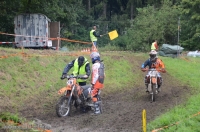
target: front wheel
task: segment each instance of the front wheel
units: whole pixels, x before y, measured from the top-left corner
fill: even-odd
[[[153,84],[152,87],[152,95],[151,96],[152,102],[155,102],[156,90],[156,85]]]
[[[61,96],[56,106],[56,112],[58,117],[64,117],[70,115],[71,111],[71,102],[68,103],[69,99],[69,98],[65,96]]]

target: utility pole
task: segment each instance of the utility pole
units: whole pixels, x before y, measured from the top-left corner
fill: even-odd
[[[177,52],[177,57],[179,57],[180,53],[180,47],[179,49],[180,44],[179,46],[179,41],[180,29],[180,16],[178,19],[178,41],[177,42],[178,46],[176,47],[178,47]]]

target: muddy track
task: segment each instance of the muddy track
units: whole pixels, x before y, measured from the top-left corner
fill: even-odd
[[[127,90],[125,91],[122,90],[105,97],[103,91],[101,95],[103,102],[103,114],[96,116],[91,116],[90,113],[81,113],[80,111],[76,111],[71,115],[73,116],[60,118],[56,116],[55,109],[51,110],[48,115],[39,115],[35,117],[41,120],[46,123],[51,124],[53,132],[68,132],[72,131],[81,132],[87,132],[91,131],[96,132],[142,132],[142,110],[145,109],[147,113],[147,122],[154,120],[158,116],[166,112],[171,108],[183,102],[184,102],[184,96],[190,92],[188,87],[181,84],[174,78],[167,73],[166,74],[162,74],[164,81],[163,80],[162,90],[156,97],[156,102],[151,103],[149,95],[145,91],[143,79],[146,73],[141,72],[139,68],[143,62],[145,58],[132,57],[131,59],[124,57],[128,60],[133,64],[134,63],[133,67],[131,72],[139,74],[138,82],[135,86],[131,86],[128,88],[123,88]],[[118,57],[112,57],[117,60]]]

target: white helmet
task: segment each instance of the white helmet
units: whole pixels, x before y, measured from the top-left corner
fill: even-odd
[[[92,52],[90,55],[93,65],[96,61],[96,60],[100,61],[100,54],[97,52]]]
[[[155,50],[151,50],[153,51],[149,52],[150,60],[153,62],[155,62],[157,57],[157,52]]]
[[[157,52],[155,50],[151,50],[149,53],[150,56],[150,54],[153,55],[157,55]]]
[[[91,58],[100,57],[100,54],[97,52],[92,52],[90,55]]]

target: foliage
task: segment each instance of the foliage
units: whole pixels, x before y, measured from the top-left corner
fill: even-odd
[[[20,118],[18,115],[10,113],[11,112],[2,112],[1,114],[0,112],[0,117],[1,121],[7,122],[8,121],[14,121],[15,123],[19,123],[23,120],[21,119]]]
[[[99,39],[100,47],[102,47],[110,43],[120,47],[122,50],[149,50],[149,46],[154,39],[158,39],[160,44],[164,43],[177,44],[178,40],[177,30],[178,18],[181,18],[180,42],[183,47],[188,50],[200,48],[198,44],[200,37],[200,27],[199,23],[200,19],[199,10],[199,0],[190,1],[188,0],[142,0],[144,1],[136,0],[89,0],[85,1],[81,0],[42,0],[44,1],[36,0],[2,0],[0,3],[0,32],[13,33],[14,26],[13,21],[15,16],[24,13],[40,13],[44,14],[53,21],[60,21],[60,30],[61,37],[82,41],[90,41],[89,36],[89,32],[91,29],[92,25],[98,25],[97,34],[106,34],[114,29],[117,30],[120,36],[117,41],[110,41],[108,37],[105,36]],[[14,41],[14,36],[0,35],[0,41],[5,42]],[[67,46],[71,43],[63,43],[63,46]]]
[[[183,29],[181,34],[182,40],[182,45],[188,49],[190,49],[195,50],[200,48],[199,44],[200,38],[200,9],[199,4],[200,6],[200,1],[198,0],[191,1],[187,0],[182,0],[180,7],[182,12],[182,29]]]
[[[176,44],[177,41],[173,41],[177,39],[176,33],[177,35],[177,30],[176,26],[178,15],[178,9],[174,6],[168,1],[168,2],[163,3],[162,7],[160,9],[156,9],[152,6],[148,6],[144,8],[138,8],[138,14],[134,21],[133,22],[133,26],[129,29],[127,35],[124,37],[128,36],[128,40],[126,44],[129,48],[127,49],[140,50],[144,50],[148,51],[150,48],[150,44],[156,39],[158,40],[159,44],[166,43],[172,44]]]

